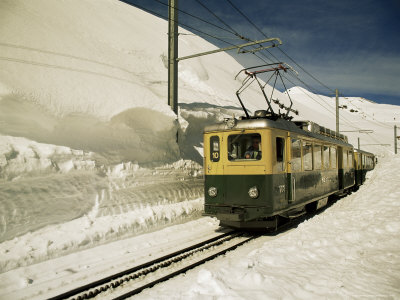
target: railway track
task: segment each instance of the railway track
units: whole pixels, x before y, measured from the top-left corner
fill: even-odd
[[[143,264],[126,270],[74,289],[51,298],[51,300],[68,299],[91,299],[99,296],[103,299],[125,299],[139,293],[144,289],[154,286],[156,284],[169,279],[185,272],[207,261],[224,254],[253,239],[259,237],[259,235],[249,235],[243,232],[236,231],[232,231],[204,241],[197,244],[164,256]]]
[[[331,203],[325,207],[315,212],[304,215],[279,226],[276,230],[268,233],[262,232],[250,234],[242,231],[233,231],[221,234],[215,237],[148,262],[74,289],[50,298],[48,300],[75,299],[73,300],[91,299],[99,296],[103,299],[125,299],[139,293],[145,289],[183,273],[238,247],[249,241],[264,235],[275,236],[293,229],[302,222],[322,212],[333,204]]]

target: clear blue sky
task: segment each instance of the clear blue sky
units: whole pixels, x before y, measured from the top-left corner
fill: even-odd
[[[337,88],[345,96],[359,96],[381,103],[400,104],[400,0],[338,0],[334,1],[300,0],[248,0],[244,1],[229,0],[244,14],[268,37],[280,37],[283,42],[281,49],[307,71],[331,89]],[[265,37],[251,24],[226,0],[179,0],[179,9],[229,30],[233,30],[241,35],[254,40]],[[178,21],[233,44],[244,43],[232,34],[180,12]],[[272,56],[293,66],[300,74],[300,79],[320,94],[331,95],[332,92],[311,77],[276,48],[259,56],[266,60],[275,60]],[[124,0],[124,2],[143,7],[167,18],[167,6],[168,0]],[[264,63],[252,54],[235,56],[245,67]],[[228,44],[191,29],[186,28],[220,47],[226,47]],[[198,3],[203,4],[232,28],[229,28]],[[297,81],[296,85],[303,85]],[[288,87],[293,85],[288,82]]]

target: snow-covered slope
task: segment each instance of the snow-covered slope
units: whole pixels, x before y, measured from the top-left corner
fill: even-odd
[[[66,146],[87,151],[93,151],[107,157],[108,161],[115,162],[125,159],[141,162],[174,161],[181,155],[175,141],[177,126],[174,115],[167,104],[167,74],[166,70],[167,44],[167,22],[116,0],[102,0],[94,2],[88,0],[58,1],[40,0],[34,1],[1,1],[0,40],[0,91],[2,96],[0,117],[3,122],[0,134],[22,136],[39,142]],[[233,92],[239,83],[231,79],[241,67],[230,55],[222,54],[181,62],[179,68],[180,89],[179,102],[188,104],[184,108],[197,107],[196,103],[209,103],[211,107],[237,106]],[[180,35],[180,54],[184,55],[215,48],[215,47],[196,36]],[[251,110],[261,103],[260,99],[249,106]]]
[[[27,265],[75,251],[176,223],[195,219],[200,216],[202,204],[202,131],[204,126],[228,116],[243,114],[234,94],[242,82],[233,78],[242,67],[229,54],[221,53],[185,61],[179,63],[179,92],[180,112],[178,117],[173,114],[167,104],[167,22],[116,0],[79,0],[63,1],[41,0],[32,1],[14,0],[0,2],[0,272]],[[376,104],[361,98],[340,98],[341,105],[347,105],[341,111],[341,130],[370,129],[373,133],[348,132],[351,141],[355,146],[360,136],[363,149],[387,156],[394,148],[367,144],[393,144],[393,125],[400,122],[400,107]],[[300,111],[299,119],[309,119],[334,130],[334,99],[314,94],[295,86],[290,91],[296,109]],[[180,56],[215,49],[213,45],[194,35],[179,35]],[[255,85],[244,92],[246,106],[252,111],[265,108],[265,102]],[[284,93],[276,92],[273,97],[287,104],[288,100]],[[179,144],[175,143],[177,131],[179,135]],[[267,94],[272,91],[267,85]]]

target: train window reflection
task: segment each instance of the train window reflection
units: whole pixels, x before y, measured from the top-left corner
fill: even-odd
[[[317,170],[321,169],[322,167],[322,158],[321,145],[314,145],[314,169]]]
[[[285,156],[285,141],[283,138],[277,137],[276,140],[276,155],[277,167],[277,171],[285,171],[285,162],[284,164]]]
[[[312,144],[309,142],[303,142],[303,158],[304,170],[312,170],[313,166],[312,161]]]
[[[217,136],[214,136],[210,137],[210,155],[211,161],[216,162],[218,162],[220,159],[220,146],[219,137]]]
[[[260,134],[240,134],[236,135],[230,135],[228,138],[228,158],[230,161],[241,160],[259,160],[262,158],[261,139]]]
[[[292,139],[291,142],[291,170],[294,171],[300,171],[301,169],[301,140],[297,139]]]
[[[343,151],[343,168],[346,168],[347,166],[348,155],[348,151]]]
[[[336,147],[332,147],[330,148],[331,152],[330,150],[331,156],[331,167],[332,169],[336,169],[337,167],[337,154]]]
[[[349,167],[353,167],[354,166],[353,157],[353,153],[350,149],[348,159],[348,163]]]
[[[323,163],[324,169],[329,169],[330,165],[330,154],[329,147],[327,146],[323,146]]]

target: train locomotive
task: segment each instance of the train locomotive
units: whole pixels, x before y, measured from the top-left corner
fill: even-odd
[[[347,137],[310,121],[293,121],[287,114],[275,113],[267,96],[268,110],[258,110],[251,117],[240,99],[240,90],[236,93],[245,113],[245,117],[226,119],[223,123],[207,126],[204,131],[205,208],[203,214],[218,217],[221,226],[250,229],[263,228],[276,229],[281,221],[297,217],[309,211],[314,211],[326,205],[329,196],[336,194],[344,194],[365,182],[365,173],[374,168],[375,161],[374,154],[355,149],[348,141]],[[268,65],[267,71],[278,73],[288,68],[281,64]],[[257,72],[244,68],[247,76],[243,84],[251,78],[258,82]],[[291,105],[287,110],[291,110]]]

